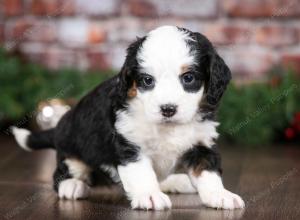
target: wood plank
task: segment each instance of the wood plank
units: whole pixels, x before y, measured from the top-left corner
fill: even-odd
[[[247,205],[243,219],[250,219],[262,218],[267,219],[299,219],[299,199],[296,203],[296,198],[299,198],[299,177],[300,166],[299,159],[295,160],[295,154],[299,158],[299,149],[281,148],[272,147],[268,148],[259,149],[248,149],[243,166],[243,171],[240,180],[240,187],[246,201]],[[294,155],[288,154],[286,153],[290,150],[294,151]],[[295,183],[298,183],[297,187]]]
[[[82,201],[73,201],[59,200],[56,194],[52,189],[52,173],[55,167],[55,153],[51,151],[44,151],[29,153],[20,150],[12,139],[0,139],[1,144],[0,151],[0,219],[106,219],[178,219],[261,219],[300,219],[300,149],[295,147],[270,147],[250,148],[225,146],[221,148],[223,162],[225,186],[234,192],[239,192],[247,202],[246,210],[218,210],[202,207],[197,194],[190,195],[178,194],[170,195],[173,205],[173,210],[155,212],[151,211],[141,211],[131,210],[127,201],[120,187],[103,188],[99,187],[94,189],[90,199]]]

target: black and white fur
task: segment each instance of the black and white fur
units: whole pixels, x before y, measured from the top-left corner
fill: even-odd
[[[185,29],[172,26],[163,26],[152,31],[143,38],[139,38],[129,46],[125,62],[119,74],[101,84],[88,94],[72,109],[66,113],[54,129],[32,133],[24,129],[16,128],[11,129],[20,146],[26,150],[53,148],[57,150],[57,168],[54,175],[54,187],[57,191],[60,198],[73,199],[79,199],[88,197],[90,190],[92,175],[94,171],[101,170],[108,172],[112,180],[116,182],[120,181],[131,203],[132,208],[161,210],[172,207],[169,197],[163,192],[192,193],[198,192],[202,203],[208,207],[228,209],[243,208],[245,203],[239,196],[226,190],[222,184],[220,156],[216,149],[215,141],[218,136],[216,128],[218,124],[214,119],[216,109],[223,93],[231,78],[230,70],[216,52],[211,43],[202,35]]]

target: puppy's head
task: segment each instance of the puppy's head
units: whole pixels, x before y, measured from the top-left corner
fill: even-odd
[[[200,115],[206,112],[213,111],[217,105],[231,78],[230,70],[216,52],[208,39],[199,33],[192,32],[186,29],[172,26],[163,26],[152,31],[143,38],[139,38],[129,46],[125,62],[119,75],[121,84],[120,87],[125,88],[121,91],[126,92],[126,100],[130,111],[135,111],[140,114],[148,120],[157,123],[186,123],[192,120],[196,115]]]

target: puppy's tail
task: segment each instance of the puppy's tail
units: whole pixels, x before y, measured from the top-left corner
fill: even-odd
[[[11,127],[11,131],[20,147],[27,151],[38,150],[50,148],[55,149],[54,142],[54,129],[52,129],[36,132],[30,132],[29,130],[21,128],[13,127]]]

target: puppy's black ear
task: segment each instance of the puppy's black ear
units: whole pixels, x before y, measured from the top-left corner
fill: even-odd
[[[218,55],[213,46],[207,38],[203,35],[197,32],[192,32],[192,38],[197,42],[196,49],[199,53],[199,63],[205,63],[206,69],[205,83],[206,101],[209,106],[212,107],[216,106],[220,100],[225,90],[227,85],[231,79],[231,74],[230,70],[222,58]]]
[[[212,105],[213,106],[217,105],[221,98],[227,86],[231,79],[231,72],[227,65],[226,65],[224,61],[217,53],[213,48],[212,51],[209,55],[209,66],[208,73],[207,92],[206,96],[208,104]]]
[[[127,49],[127,53],[125,61],[118,76],[119,76],[119,85],[118,85],[120,93],[125,97],[123,98],[132,97],[133,97],[135,93],[136,85],[134,80],[138,71],[138,65],[137,54],[143,43],[146,37],[141,37],[143,38],[137,38],[136,42],[131,43]]]

